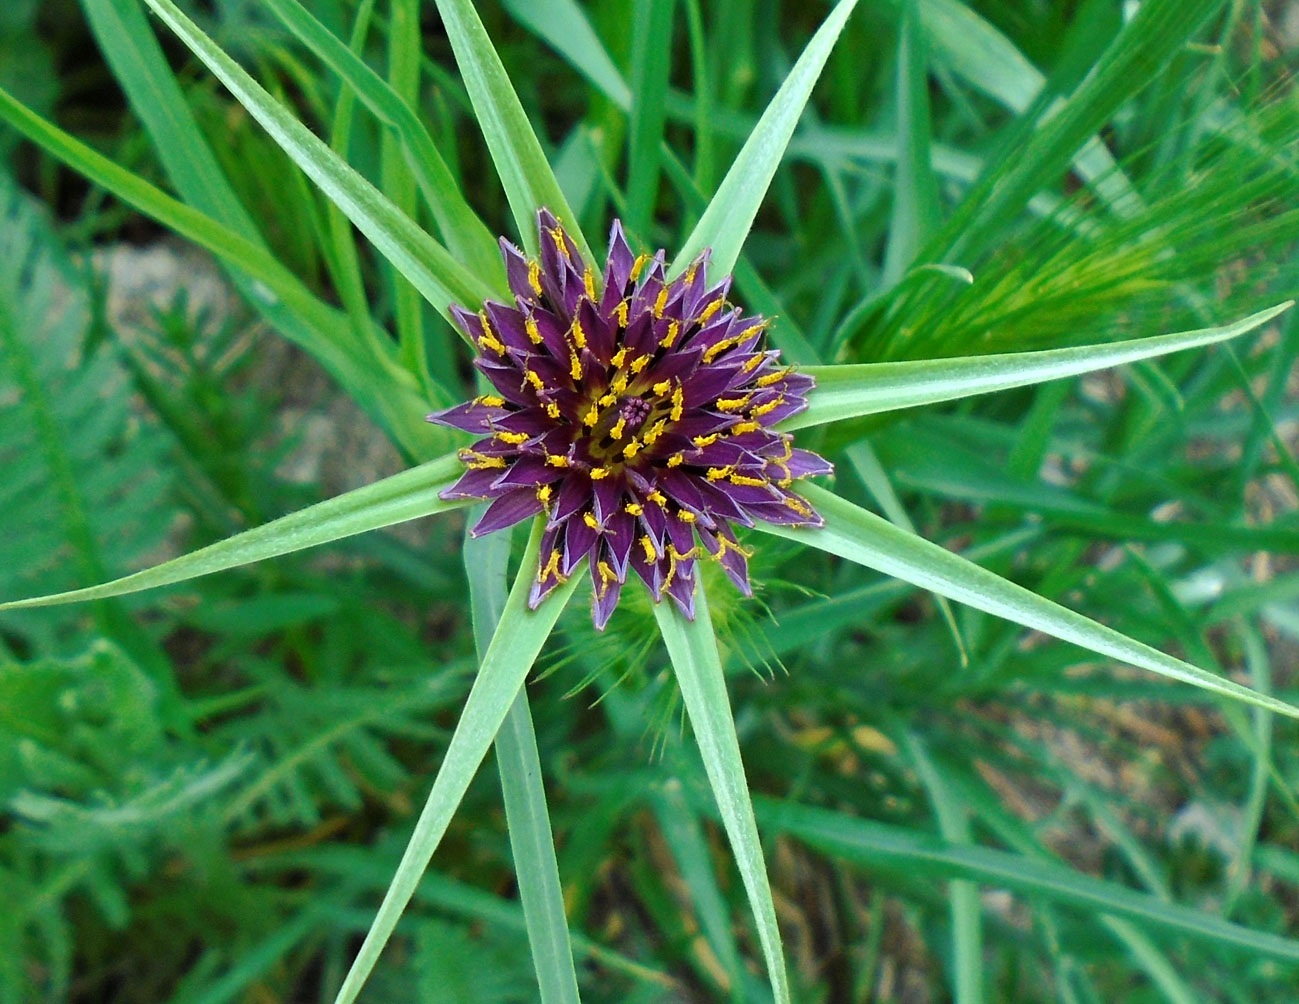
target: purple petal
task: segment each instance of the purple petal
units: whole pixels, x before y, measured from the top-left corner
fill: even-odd
[[[593,561],[591,571],[593,586],[593,619],[596,629],[602,631],[616,608],[622,585],[608,564],[602,561]]]
[[[543,507],[534,490],[530,488],[519,488],[508,492],[494,501],[471,531],[472,536],[477,537],[513,525],[542,511]]]
[[[677,561],[674,575],[666,587],[666,591],[676,603],[688,620],[693,621],[695,616],[694,601],[694,588],[695,584],[694,567],[694,559],[686,558]]]
[[[581,559],[589,554],[598,543],[598,532],[589,526],[581,515],[576,515],[566,521],[565,528],[564,556],[561,564],[564,574],[568,575]]]
[[[447,500],[458,499],[480,499],[496,497],[504,492],[493,487],[494,483],[502,472],[502,468],[485,468],[483,469],[469,469],[451,486],[441,491],[439,497]]]
[[[491,431],[492,422],[502,419],[511,414],[509,410],[501,406],[491,406],[474,401],[470,401],[452,408],[426,415],[426,421],[472,433],[485,433]]]
[[[792,478],[799,478],[813,476],[823,476],[832,474],[834,470],[833,465],[818,455],[810,451],[794,448],[789,459],[784,465]]]
[[[531,285],[529,276],[530,270],[527,258],[517,246],[502,237],[499,241],[499,246],[506,268],[508,285],[515,296],[526,302],[533,303],[538,302],[538,295]]]

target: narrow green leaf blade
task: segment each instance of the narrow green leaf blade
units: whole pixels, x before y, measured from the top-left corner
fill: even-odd
[[[665,102],[669,79],[674,0],[635,0],[632,36],[632,102],[629,127],[626,225],[633,234],[647,234],[659,187],[660,153],[666,113]]]
[[[169,0],[145,0],[152,9],[220,80],[304,172],[331,198],[389,261],[408,279],[438,312],[449,319],[450,303],[477,304],[492,295],[491,289],[470,272],[282,106],[190,20]]]
[[[837,555],[983,611],[1070,642],[1106,656],[1226,696],[1299,719],[1299,708],[1215,675],[1137,641],[1040,596],[974,564],[936,544],[912,534],[816,485],[806,485],[800,490],[826,520],[824,528],[786,527],[759,523],[757,528]]]
[[[595,261],[506,72],[470,0],[436,0],[470,99],[506,194],[524,245],[532,255],[538,254],[535,214],[538,207],[548,207],[561,219],[586,261]]]
[[[684,702],[758,928],[758,932],[777,1004],[790,1004],[790,994],[776,914],[754,816],[715,635],[704,590],[698,583],[695,590],[696,618],[689,622],[670,601],[654,605],[655,615],[677,678]]]
[[[869,364],[812,366],[802,368],[817,381],[807,410],[786,420],[780,427],[788,431],[850,418],[940,402],[1068,377],[1224,341],[1260,327],[1294,305],[1293,299],[1251,315],[1229,325],[1111,343],[1030,352]]]
[[[835,812],[759,797],[757,808],[765,826],[785,832],[842,859],[867,867],[888,862],[913,872],[923,870],[938,876],[968,878],[986,885],[1009,888],[1025,894],[1041,896],[1077,908],[1109,914],[1135,921],[1147,929],[1155,927],[1291,962],[1299,962],[1299,941],[1245,928],[1212,915],[1077,872],[1066,866],[984,847],[950,844],[932,836],[875,821],[852,818]]]
[[[712,266],[718,275],[731,272],[769,186],[819,75],[857,0],[840,0],[814,35],[762,115],[696,226],[675,258],[671,273],[672,278],[684,271],[690,261],[707,247],[712,247]]]
[[[522,564],[457,725],[421,815],[376,916],[336,998],[336,1004],[353,1004],[416,889],[422,876],[468,786],[492,744],[531,667],[582,576],[575,574],[555,591],[533,612],[527,608],[528,593],[534,576],[544,520],[535,524]]]
[[[393,524],[467,505],[465,501],[445,501],[438,493],[453,483],[464,468],[458,458],[452,454],[320,503],[151,568],[103,584],[51,595],[0,603],[0,610],[56,605],[123,595],[171,584],[315,546]]]
[[[552,830],[542,778],[542,769],[527,691],[520,689],[494,741],[503,795],[506,823],[528,938],[542,1004],[579,1004],[580,998]],[[512,533],[504,532],[473,538],[466,528],[463,556],[470,590],[471,612],[476,650],[481,661],[500,622],[507,600],[507,569]]]

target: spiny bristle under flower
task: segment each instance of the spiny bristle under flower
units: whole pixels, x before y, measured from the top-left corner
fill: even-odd
[[[760,348],[768,321],[743,314],[726,299],[731,277],[707,286],[707,250],[677,279],[666,281],[664,254],[633,256],[619,222],[613,224],[604,275],[598,278],[554,216],[545,208],[538,213],[541,261],[530,261],[511,242],[500,240],[515,306],[487,302],[478,314],[453,306],[453,317],[480,351],[475,363],[496,391],[430,417],[430,421],[485,436],[459,453],[468,470],[442,497],[493,500],[472,533],[493,532],[545,511],[548,518],[529,602],[533,609],[588,557],[594,589],[593,619],[601,630],[613,612],[630,567],[645,582],[658,602],[665,592],[693,619],[694,561],[703,554],[717,560],[740,589],[749,595],[748,550],[738,543],[730,524],[753,525],[754,521],[820,526],[822,518],[790,487],[797,478],[831,473],[831,465],[812,452],[793,448],[791,436],[770,427],[805,408],[812,379],[779,364],[779,352]]]

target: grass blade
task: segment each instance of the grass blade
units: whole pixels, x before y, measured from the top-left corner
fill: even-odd
[[[648,234],[658,191],[660,166],[659,149],[662,142],[665,119],[665,102],[669,80],[674,0],[635,0],[632,36],[632,102],[629,127],[626,225],[633,234]]]
[[[527,692],[520,689],[495,740],[497,766],[503,793],[506,823],[528,938],[539,988],[541,1004],[578,1004],[580,999],[551,824],[542,779],[542,769]],[[476,649],[481,662],[496,630],[508,599],[506,579],[512,533],[504,532],[473,538],[468,532],[467,522],[463,554],[470,592],[470,603]]]
[[[827,521],[824,528],[814,529],[757,524],[759,529],[818,548],[983,611],[1070,642],[1109,657],[1217,693],[1299,719],[1299,708],[1212,674],[1137,641],[1040,596],[974,564],[936,544],[902,530],[887,521],[815,485],[807,485],[803,493]]]
[[[1080,873],[1068,867],[985,847],[954,845],[931,836],[874,821],[852,818],[835,812],[759,797],[756,808],[765,825],[788,834],[849,862],[869,867],[888,862],[913,874],[922,870],[935,876],[967,878],[985,885],[1004,887],[1085,910],[1097,911],[1134,921],[1147,930],[1154,927],[1290,962],[1299,962],[1299,941],[1245,928],[1212,915]]]
[[[532,256],[538,254],[535,213],[539,207],[548,207],[561,219],[586,261],[596,261],[566,200],[504,68],[470,0],[436,0],[470,99],[515,219],[524,246]]]
[[[533,32],[566,58],[571,65],[584,75],[617,106],[625,110],[631,107],[632,98],[630,90],[580,5],[573,0],[502,0],[502,4],[516,21]]]
[[[0,603],[0,610],[56,605],[123,595],[175,583],[311,547],[389,525],[467,505],[464,501],[444,501],[437,494],[454,482],[464,467],[455,455],[435,460],[296,512],[159,565],[103,584],[51,595]]]
[[[717,274],[729,273],[733,268],[768,188],[820,73],[857,0],[840,0],[813,36],[759,120],[696,226],[674,259],[671,274],[674,278],[706,247],[712,247],[712,267]]]
[[[376,916],[336,998],[336,1004],[353,1004],[415,890],[453,815],[521,689],[528,672],[582,576],[575,574],[534,611],[527,610],[527,599],[536,566],[543,521],[535,524],[522,564],[457,725],[421,815]]]
[[[940,402],[1072,376],[1232,339],[1263,325],[1291,307],[1295,301],[1286,301],[1229,325],[1104,344],[1019,353],[868,364],[804,367],[804,371],[816,378],[817,386],[809,397],[809,409],[783,422],[782,429],[792,430],[850,418]]]
[[[790,994],[776,914],[753,812],[725,680],[704,589],[696,584],[696,617],[689,622],[672,603],[657,603],[653,609],[680,687],[683,700],[757,925],[776,1004],[790,1004]]]
[[[491,289],[470,272],[284,108],[169,0],[145,0],[152,9],[220,80],[304,172],[329,196],[378,249],[448,321],[450,303],[476,304],[492,295]]]

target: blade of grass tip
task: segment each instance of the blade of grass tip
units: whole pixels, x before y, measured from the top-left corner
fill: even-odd
[[[855,5],[856,0],[840,0],[816,32],[767,107],[695,227],[674,259],[669,278],[676,278],[705,247],[712,247],[711,267],[720,275],[731,272],[812,90],[830,53]]]
[[[711,190],[713,184],[714,162],[714,142],[711,109],[711,95],[704,24],[700,0],[684,0],[685,5],[691,64],[691,86],[694,98],[694,154],[693,179],[696,186],[702,190]]]
[[[815,485],[806,485],[802,493],[827,521],[823,528],[789,527],[759,524],[760,530],[818,548],[989,613],[1123,662],[1231,698],[1299,719],[1299,708],[1217,676],[1135,640],[1057,604],[972,563],[938,545],[897,528],[893,524]]]
[[[826,810],[760,796],[755,799],[756,811],[766,827],[791,835],[842,860],[869,868],[885,863],[905,870],[908,875],[967,878],[984,885],[1007,888],[1029,896],[1040,896],[1071,907],[1117,916],[1134,922],[1147,931],[1154,927],[1292,963],[1299,962],[1299,941],[1263,931],[1252,930],[1203,911],[1163,901],[1154,896],[1078,872],[1067,866],[981,846],[953,845],[928,834]]]
[[[853,470],[889,520],[909,533],[916,533],[915,526],[893,487],[892,482],[868,440],[864,439],[848,447],[845,452]],[[969,665],[968,649],[949,603],[943,596],[935,596],[935,600],[956,646],[961,668]]]
[[[442,316],[450,321],[449,306],[452,302],[479,303],[493,295],[491,289],[455,260],[443,246],[437,243],[285,109],[177,8],[170,0],[144,0],[157,15],[219,79],[305,173],[342,209],[373,245],[407,277]]]
[[[520,569],[440,767],[408,845],[373,922],[337,996],[335,1004],[353,1004],[417,888],[423,874],[467,788],[498,733],[533,664],[582,576],[575,573],[535,610],[528,610],[527,600],[535,570],[544,520],[536,520]]]
[[[982,925],[981,906],[977,885],[965,880],[952,880],[949,885],[949,897],[953,945],[952,961],[953,993],[955,1004],[981,1004],[983,997],[982,974]],[[964,808],[954,797],[921,740],[913,732],[904,735],[904,746],[926,790],[939,822],[940,831],[945,840],[955,844],[971,844],[971,836],[968,817]]]
[[[471,0],[437,0],[437,5],[476,116],[514,216],[524,246],[532,256],[538,254],[535,213],[539,207],[548,207],[563,221],[585,261],[596,261],[562,192],[539,141]]]
[[[1294,301],[1287,301],[1227,325],[1118,342],[1041,351],[887,363],[803,367],[817,381],[807,410],[786,420],[780,427],[788,431],[855,417],[945,401],[1077,375],[1231,339],[1263,325],[1294,305]]]
[[[885,288],[895,285],[911,267],[920,248],[937,227],[939,219],[938,190],[930,155],[930,122],[927,63],[917,0],[904,0],[899,29],[896,86],[898,158],[894,174],[894,197],[885,255],[882,283]]]
[[[775,909],[755,820],[715,635],[704,590],[695,583],[696,618],[689,622],[673,603],[655,603],[654,612],[670,658],[713,793],[755,918],[776,1004],[790,1004],[790,994]]]
[[[171,584],[307,548],[401,522],[465,506],[469,502],[442,500],[438,493],[453,484],[464,468],[457,457],[451,454],[301,510],[164,563],[103,584],[45,596],[0,603],[0,610],[56,605],[122,595]]]
[[[351,47],[345,45],[296,0],[264,0],[272,12],[309,49],[345,82],[344,93],[360,99],[379,120],[399,137],[406,164],[434,218],[443,241],[455,257],[493,286],[504,289],[504,271],[495,238],[465,199],[456,179],[419,115],[418,91],[406,86],[407,100],[364,62],[355,32]],[[390,40],[396,38],[397,24],[390,19],[388,32]],[[423,65],[418,47],[413,54],[416,63]]]
[[[506,822],[527,932],[542,1004],[578,1004],[580,999],[551,824],[545,796],[540,758],[526,689],[519,690],[495,740],[497,766],[502,788]],[[476,650],[481,661],[500,622],[508,598],[507,571],[512,533],[500,532],[475,538],[467,531],[472,522],[467,522],[463,549]]]
[[[632,234],[648,234],[658,193],[660,168],[659,149],[662,142],[665,119],[665,103],[671,63],[674,0],[633,0],[633,23],[631,45],[631,84],[632,102],[628,137],[627,224]]]
[[[1232,916],[1251,875],[1251,863],[1259,835],[1272,768],[1273,716],[1263,709],[1254,709],[1252,726],[1254,734],[1253,760],[1248,793],[1239,818],[1239,829],[1232,858],[1227,869],[1227,889],[1224,895],[1222,909],[1224,916]],[[1271,691],[1271,666],[1266,647],[1258,633],[1249,626],[1242,626],[1239,632],[1243,645],[1246,663],[1255,689],[1263,693]]]

